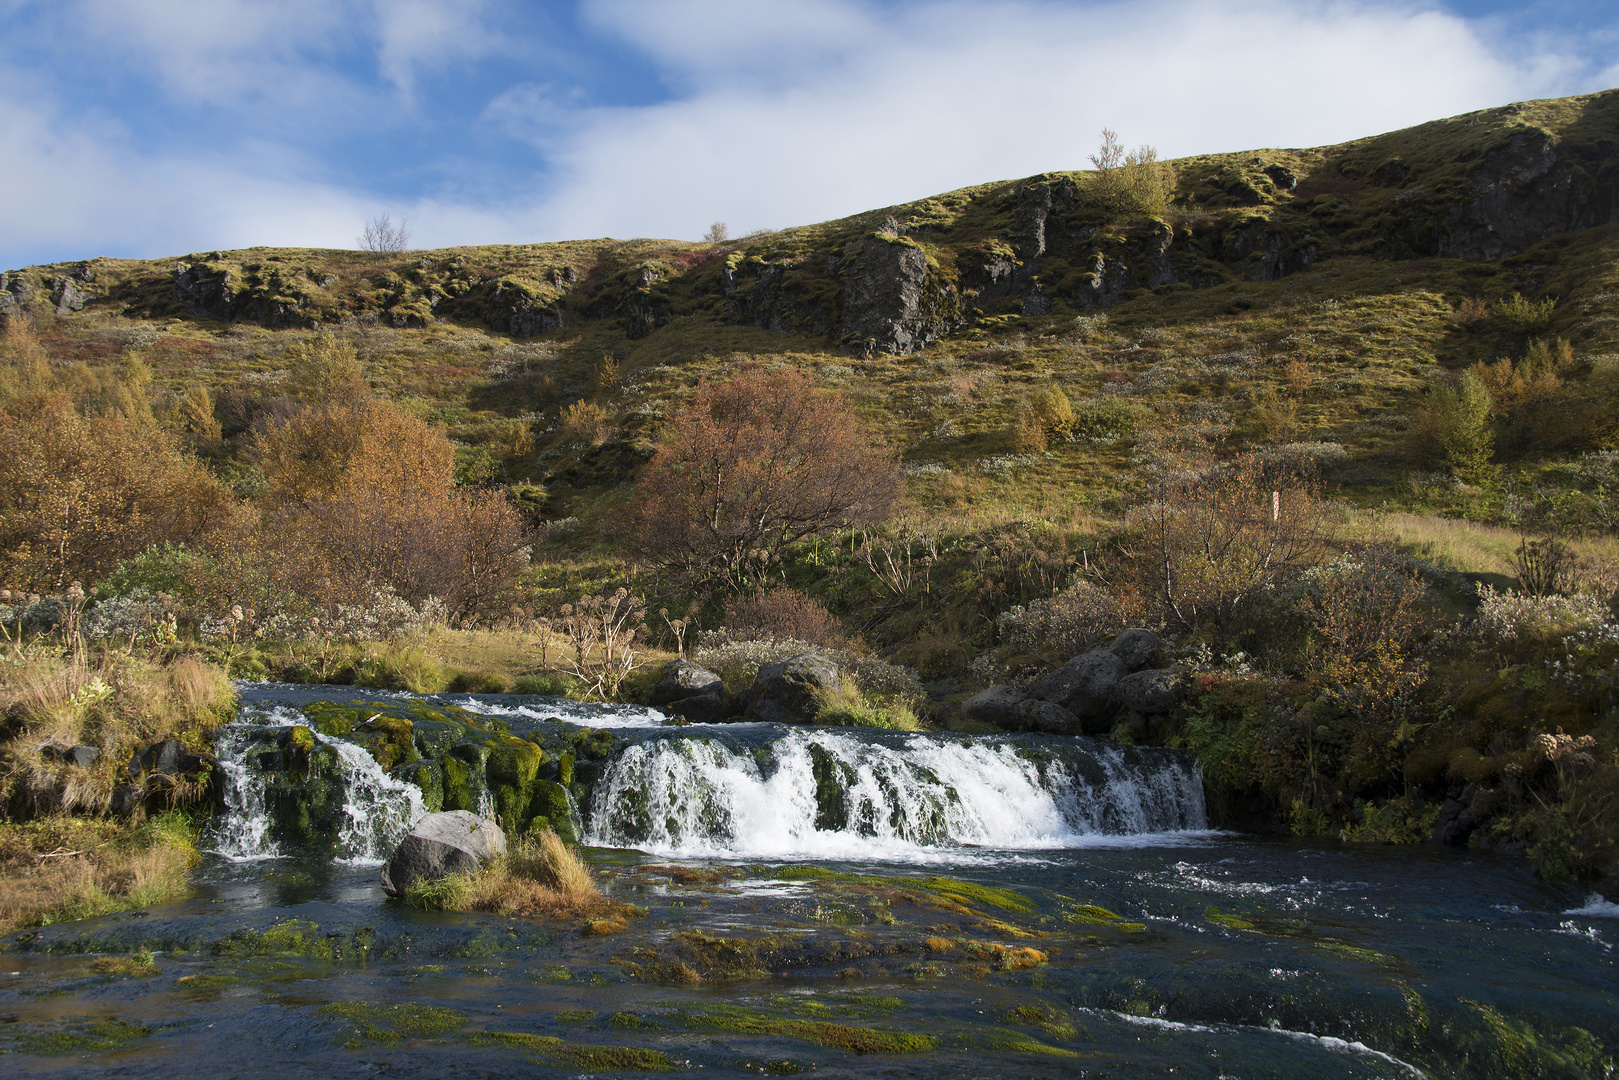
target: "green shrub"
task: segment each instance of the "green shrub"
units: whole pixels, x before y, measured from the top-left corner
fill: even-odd
[[[1520,293],[1515,292],[1511,297],[1498,301],[1490,307],[1492,319],[1505,330],[1521,333],[1541,333],[1549,328],[1556,304],[1555,298],[1548,297],[1537,303],[1527,299]]]

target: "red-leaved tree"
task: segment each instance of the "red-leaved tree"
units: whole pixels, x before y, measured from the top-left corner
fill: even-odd
[[[855,417],[850,403],[840,395],[818,389],[806,377],[787,369],[748,371],[724,383],[700,382],[691,406],[668,420],[658,449],[646,467],[624,519],[628,536],[643,553],[664,563],[682,564],[739,588],[748,583],[787,543],[850,523],[875,523],[887,517],[899,492],[901,475],[897,455]]]

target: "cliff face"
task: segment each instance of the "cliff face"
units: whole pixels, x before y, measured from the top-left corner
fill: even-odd
[[[589,323],[613,325],[634,340],[679,320],[696,318],[819,338],[854,353],[908,353],[950,334],[1014,317],[1100,311],[1144,293],[1278,280],[1337,258],[1499,260],[1521,255],[1548,238],[1619,219],[1619,90],[1601,94],[1508,106],[1328,148],[1206,156],[1173,162],[1173,200],[1151,213],[1108,210],[1093,173],[1060,173],[969,189],[838,221],[718,245],[598,241],[414,253],[382,265],[350,252],[248,250],[142,263],[101,260],[0,274],[0,313],[47,306],[63,315],[96,304],[125,315],[251,322],[274,328],[311,326],[352,317],[373,317],[399,327],[424,327],[437,321],[473,323],[519,338],[570,332]]]

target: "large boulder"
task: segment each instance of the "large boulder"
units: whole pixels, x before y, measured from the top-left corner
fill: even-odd
[[[1019,718],[1017,710],[1020,703],[1026,700],[1027,695],[1009,686],[1003,685],[993,685],[966,700],[961,707],[961,713],[965,718],[1008,728],[1016,728]]]
[[[1109,731],[1111,721],[1119,709],[1118,684],[1128,672],[1124,662],[1107,648],[1100,648],[1081,654],[1036,681],[1030,689],[1030,696],[1058,705],[1075,715],[1083,724],[1088,734]]]
[[[660,706],[690,698],[706,695],[722,695],[724,691],[722,681],[718,675],[682,658],[669,663],[651,693],[652,704]]]
[[[1026,698],[1018,703],[1014,711],[1014,720],[1009,726],[1019,730],[1065,735],[1080,735],[1085,733],[1084,722],[1067,709],[1053,703],[1034,698]]]
[[[1135,672],[1147,666],[1157,655],[1162,645],[1158,635],[1148,630],[1136,628],[1121,631],[1109,647],[1109,651],[1119,658],[1129,672]]]
[[[1182,669],[1160,668],[1135,672],[1121,680],[1118,685],[1118,693],[1121,704],[1133,713],[1144,715],[1155,715],[1169,712],[1184,699],[1187,691],[1187,675]]]
[[[841,690],[840,672],[835,663],[823,656],[811,652],[761,665],[753,684],[745,694],[744,718],[753,721],[785,723],[809,723],[813,721],[825,696]]]
[[[426,814],[397,848],[381,870],[381,885],[390,896],[400,896],[408,886],[418,881],[432,880],[452,874],[474,872],[488,861],[507,852],[505,833],[496,822],[464,810]]]

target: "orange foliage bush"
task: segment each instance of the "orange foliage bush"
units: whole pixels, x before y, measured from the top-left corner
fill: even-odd
[[[660,445],[645,470],[622,525],[642,552],[667,563],[680,563],[738,584],[794,540],[850,522],[879,521],[888,515],[901,487],[897,456],[857,420],[844,397],[820,390],[796,371],[749,371],[725,383],[700,382],[692,405],[666,423]]]

